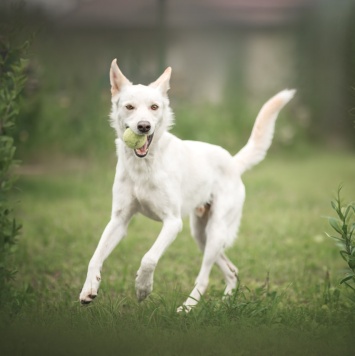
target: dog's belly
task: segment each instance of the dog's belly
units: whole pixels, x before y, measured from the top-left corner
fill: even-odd
[[[180,216],[182,217],[187,216],[199,206],[204,205],[211,202],[211,184],[203,184],[193,188],[192,190],[188,189],[184,192],[185,194],[181,197],[171,194],[171,190],[168,192],[161,188],[159,188],[150,186],[148,190],[147,187],[136,186],[134,193],[138,208],[138,212],[151,219],[158,221],[163,221],[168,216]]]
[[[212,199],[212,189],[211,185],[207,184],[205,184],[195,188],[193,191],[189,192],[186,194],[182,203],[181,211],[181,215],[185,217],[186,216],[187,216],[199,206],[203,206],[208,203],[211,203]]]

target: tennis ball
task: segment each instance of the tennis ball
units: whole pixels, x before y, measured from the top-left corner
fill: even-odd
[[[131,148],[134,149],[138,149],[142,147],[143,147],[147,140],[147,136],[145,135],[139,135],[135,133],[129,128],[127,128],[124,133],[123,135],[123,139],[126,145]]]

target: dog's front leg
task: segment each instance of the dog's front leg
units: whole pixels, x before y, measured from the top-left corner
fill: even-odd
[[[136,293],[138,301],[144,300],[151,292],[153,288],[153,278],[155,269],[158,262],[161,257],[165,251],[169,246],[175,239],[177,235],[182,229],[182,222],[181,218],[174,217],[164,220],[162,229],[157,239],[151,248],[144,256],[141,261],[141,265],[137,273],[136,280]]]
[[[88,304],[97,296],[98,290],[101,280],[101,270],[103,263],[116,246],[122,239],[125,236],[129,219],[118,214],[114,214],[104,231],[94,254],[90,261],[87,274],[87,277],[79,297],[82,304]]]

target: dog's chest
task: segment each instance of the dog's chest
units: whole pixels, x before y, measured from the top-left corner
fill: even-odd
[[[162,221],[168,207],[164,198],[164,189],[156,184],[147,180],[144,184],[135,184],[133,189],[134,197],[138,205],[139,212],[148,217],[155,220]]]
[[[138,206],[138,211],[149,218],[160,221],[164,220],[165,215],[174,208],[174,202],[169,193],[172,189],[171,184],[171,179],[164,171],[160,170],[143,169],[141,170],[137,169],[133,172],[129,172],[129,182],[126,182],[132,187],[131,191]]]

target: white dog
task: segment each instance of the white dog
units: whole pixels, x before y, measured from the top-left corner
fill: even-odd
[[[112,102],[111,122],[119,137],[116,141],[118,160],[113,188],[113,198],[111,218],[103,233],[97,248],[89,264],[87,277],[80,295],[80,300],[82,304],[90,303],[97,295],[101,279],[101,271],[104,261],[125,235],[128,224],[134,214],[139,213],[163,223],[162,229],[151,249],[143,256],[136,278],[136,294],[139,301],[143,300],[152,292],[154,271],[160,258],[182,229],[182,218],[189,213],[192,234],[204,254],[201,268],[189,297],[177,311],[189,310],[196,305],[206,290],[212,265],[217,264],[224,276],[226,284],[225,295],[229,295],[236,288],[238,269],[225,255],[224,250],[233,244],[240,223],[245,195],[245,189],[241,179],[241,175],[264,158],[272,140],[276,118],[279,112],[294,95],[295,90],[284,90],[269,100],[262,108],[257,118],[248,143],[238,154],[232,156],[221,147],[201,142],[181,140],[168,132],[173,123],[173,115],[167,94],[171,72],[171,68],[167,68],[159,78],[148,86],[131,84],[127,78],[122,74],[115,60],[111,64],[110,75]],[[123,133],[128,127],[136,133],[147,135],[148,139],[145,145],[139,149],[127,148],[122,139]]]

